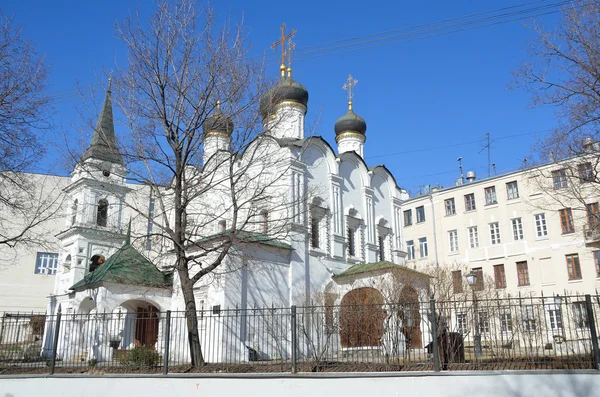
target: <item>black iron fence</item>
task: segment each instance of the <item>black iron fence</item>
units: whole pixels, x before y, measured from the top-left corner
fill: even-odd
[[[186,312],[158,312],[150,306],[124,312],[77,314],[70,313],[38,314],[6,313],[0,319],[0,373],[111,372],[178,372],[186,371],[227,372],[382,371],[488,369],[599,369],[600,353],[597,334],[600,303],[600,296],[522,297],[496,299],[479,299],[475,297],[462,300],[328,306],[311,306],[284,308],[221,309],[217,306],[197,312],[199,341],[203,361],[192,367]]]

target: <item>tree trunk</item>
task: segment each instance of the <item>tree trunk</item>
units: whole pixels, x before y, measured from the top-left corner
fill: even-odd
[[[181,267],[178,271],[181,283],[181,287],[185,304],[185,312],[191,360],[192,366],[197,367],[201,366],[205,364],[202,351],[199,334],[198,321],[196,306],[193,290],[193,285],[189,278],[187,268],[181,269]]]

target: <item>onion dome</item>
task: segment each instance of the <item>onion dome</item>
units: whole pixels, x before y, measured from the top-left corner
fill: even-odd
[[[231,135],[233,131],[234,127],[234,123],[230,117],[226,116],[222,113],[220,105],[220,101],[217,101],[217,108],[215,112],[207,117],[206,118],[202,125],[204,134],[213,133],[225,135]]]
[[[285,101],[298,103],[306,107],[308,102],[309,96],[307,89],[302,85],[294,81],[291,75],[291,68],[287,69],[288,73],[286,77],[285,72],[286,70],[284,65],[280,65],[281,77],[277,85],[267,92],[260,101],[259,110],[263,119],[267,118],[271,113],[272,115],[275,106]]]
[[[352,108],[352,102],[349,102],[349,107],[347,113],[339,118],[336,122],[334,128],[337,137],[341,134],[349,132],[352,133],[357,133],[365,135],[367,127],[365,120],[361,117],[355,114]]]

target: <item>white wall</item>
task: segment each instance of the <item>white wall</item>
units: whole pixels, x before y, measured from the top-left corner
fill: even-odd
[[[581,397],[596,396],[600,387],[600,377],[598,372],[561,373],[562,372],[526,372],[518,373],[496,372],[466,372],[438,375],[426,373],[400,375],[394,374],[324,374],[320,376],[301,374],[295,376],[277,375],[205,376],[194,374],[180,377],[140,376],[105,376],[100,377],[74,376],[39,378],[0,377],[0,392],[3,397],[35,396],[43,393],[44,397],[55,397],[85,396],[89,397],[120,396],[204,396],[237,397],[241,395],[268,397],[315,397],[326,396],[365,397],[375,393],[380,396],[392,396],[497,397],[555,396],[568,397]]]

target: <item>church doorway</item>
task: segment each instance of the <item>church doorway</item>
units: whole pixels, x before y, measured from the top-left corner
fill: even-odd
[[[351,291],[345,295],[341,302],[340,317],[340,330],[341,344],[343,348],[374,347],[381,346],[381,341],[384,331],[384,322],[386,315],[382,307],[384,299],[380,292],[373,288],[360,288]]]
[[[405,286],[400,292],[399,301],[399,315],[402,322],[402,331],[406,339],[408,348],[417,349],[422,347],[422,333],[420,327],[421,322],[420,305],[417,291],[413,288],[409,286]]]
[[[136,316],[136,320],[134,342],[136,347],[141,346],[154,348],[158,339],[159,315],[159,310],[155,307],[151,305],[144,307],[137,307]]]

